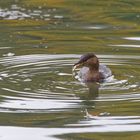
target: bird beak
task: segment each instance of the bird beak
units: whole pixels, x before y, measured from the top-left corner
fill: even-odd
[[[72,71],[79,70],[80,67],[81,69],[82,63],[78,63],[74,65]]]

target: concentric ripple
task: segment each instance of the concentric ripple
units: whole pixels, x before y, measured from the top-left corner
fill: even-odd
[[[32,102],[29,108],[35,109],[39,107],[37,101],[42,102],[48,99],[49,104],[54,104],[55,100],[60,100],[60,99],[64,100],[68,100],[72,103],[74,99],[74,105],[76,101],[80,99],[74,94],[77,92],[81,93],[78,87],[82,85],[81,83],[72,78],[71,70],[73,63],[76,61],[74,60],[79,58],[79,55],[37,55],[29,55],[21,56],[5,57],[1,58],[0,63],[3,67],[3,70],[1,70],[0,75],[1,90],[5,93],[6,91],[8,94],[4,94],[1,96],[7,100],[14,99],[10,102],[4,101],[7,102],[0,106],[2,107],[6,107],[8,103],[10,108],[12,102],[19,102],[20,107],[15,106],[15,108],[24,108],[23,104],[27,104],[30,102],[35,101],[36,106],[32,106]],[[108,65],[111,68],[114,75],[108,79],[105,83],[101,84],[100,89],[101,93],[106,93],[99,97],[100,100],[104,100],[106,98],[107,100],[111,99],[118,100],[118,99],[122,100],[126,100],[132,96],[133,96],[132,100],[133,99],[138,99],[139,95],[137,94],[137,90],[139,90],[139,79],[134,80],[138,73],[135,69],[138,68],[137,62],[134,66],[134,70],[133,68],[130,72],[128,69],[131,62],[129,60],[130,56],[124,58],[123,56],[118,56],[122,58],[118,58],[115,56],[98,56],[101,58],[101,62]],[[87,91],[86,86],[83,86],[80,90],[84,93]],[[42,108],[40,104],[40,110],[41,108],[45,109],[45,104]],[[136,61],[139,57],[135,56]],[[46,109],[49,108],[47,104]],[[119,71],[121,67],[122,71]],[[63,105],[59,107],[63,108]],[[64,104],[62,101],[59,102]],[[121,94],[116,94],[116,92]],[[68,101],[67,104],[65,107],[68,105]],[[9,96],[9,92],[11,93]],[[25,103],[21,102],[25,101]],[[27,107],[28,109],[28,104]]]
[[[16,56],[2,57],[0,60],[0,65],[1,69],[0,74],[0,101],[0,112],[7,113],[12,113],[43,114],[47,113],[49,117],[55,113],[58,115],[53,121],[58,125],[56,119],[61,119],[63,126],[68,127],[64,133],[64,129],[59,128],[59,133],[53,133],[54,135],[57,134],[79,133],[96,132],[116,132],[116,128],[121,127],[121,131],[136,131],[140,130],[140,120],[138,110],[139,103],[140,99],[139,86],[139,67],[138,62],[139,56],[132,57],[132,56],[98,55],[100,62],[108,66],[112,70],[113,76],[106,80],[106,82],[97,85],[93,84],[85,84],[78,81],[72,76],[72,65],[79,59],[80,55],[51,55],[38,54],[34,55],[28,55]],[[64,123],[63,117],[72,120],[74,121],[66,122]],[[73,117],[69,114],[74,113]],[[28,123],[27,119],[24,123]],[[135,129],[131,130],[133,126]]]

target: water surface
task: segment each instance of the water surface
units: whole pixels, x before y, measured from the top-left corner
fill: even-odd
[[[37,140],[54,139],[71,139],[75,140],[80,139],[86,140],[101,139],[110,140],[139,139],[140,123],[140,103],[140,62],[140,49],[139,22],[140,18],[139,13],[139,7],[140,3],[136,0],[132,1],[116,1],[109,0],[108,2],[87,0],[67,1],[60,0],[58,1],[52,0],[44,1],[27,0],[18,1],[14,0],[10,1],[0,1],[0,80],[0,139],[5,140],[32,139]],[[105,82],[100,84],[84,84],[74,78],[72,74],[72,66],[78,60],[80,56],[87,52],[95,52],[99,58],[100,63],[107,65],[112,71],[113,75]]]

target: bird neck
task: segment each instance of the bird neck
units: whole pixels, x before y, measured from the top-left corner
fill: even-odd
[[[96,65],[89,67],[89,71],[91,72],[98,73],[99,71],[99,66],[94,66]]]

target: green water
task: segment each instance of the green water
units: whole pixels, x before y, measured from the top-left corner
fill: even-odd
[[[132,1],[128,0],[120,0],[116,1],[110,0],[106,1],[86,0],[33,0],[8,0],[4,1],[0,1],[0,140],[7,140],[29,139],[40,140],[56,140],[60,139],[77,140],[130,140],[140,140],[140,81],[140,15],[140,2],[137,0]],[[107,65],[111,69],[113,76],[104,83],[97,85],[93,84],[87,85],[75,79],[72,75],[72,67],[74,63],[78,61],[79,57],[83,54],[88,52],[94,52],[99,57],[100,63]]]

